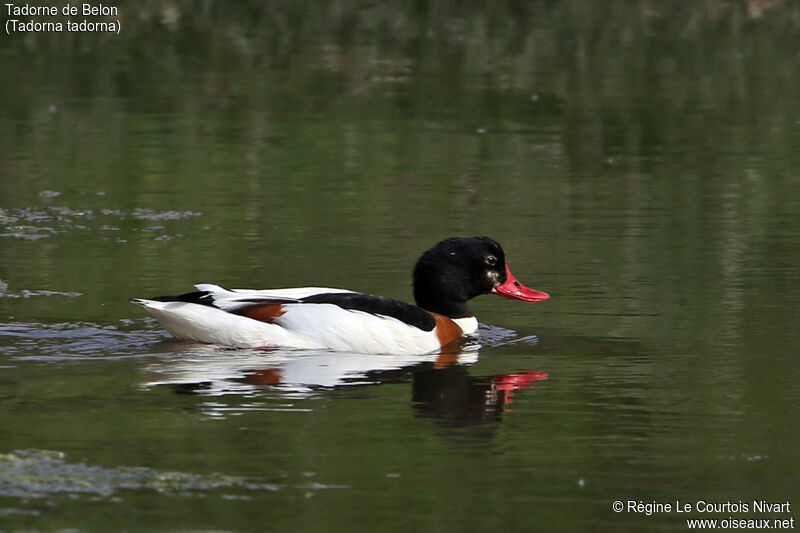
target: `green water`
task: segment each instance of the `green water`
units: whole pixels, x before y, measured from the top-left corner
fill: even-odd
[[[790,520],[797,517],[800,401],[798,306],[800,299],[800,101],[799,11],[791,2],[590,2],[357,4],[341,2],[147,2],[119,4],[120,35],[64,33],[3,34],[0,44],[0,531],[168,531],[684,531],[688,518]],[[280,351],[234,351],[177,343],[127,298],[179,292],[201,282],[256,288],[314,285],[350,288],[411,301],[410,270],[419,253],[445,236],[488,234],[503,244],[509,263],[522,283],[552,294],[546,303],[527,303],[485,296],[471,304],[482,324],[480,346],[446,369],[433,358],[358,357]],[[613,512],[615,500],[672,503],[672,512]],[[748,511],[699,512],[700,502],[748,504]],[[515,391],[498,391],[505,375],[537,376]],[[761,500],[791,503],[777,511],[755,511]],[[690,513],[675,512],[677,501],[693,505]]]

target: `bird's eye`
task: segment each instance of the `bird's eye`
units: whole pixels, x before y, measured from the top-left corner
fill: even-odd
[[[498,261],[496,257],[492,255],[488,255],[485,259],[486,264],[490,266],[494,266],[496,265]]]

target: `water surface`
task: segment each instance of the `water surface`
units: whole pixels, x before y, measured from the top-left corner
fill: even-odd
[[[0,531],[349,531],[365,520],[382,530],[671,531],[686,529],[684,515],[612,511],[613,501],[799,502],[797,490],[800,385],[796,312],[800,298],[800,118],[796,10],[787,4],[701,2],[678,6],[572,1],[503,6],[436,2],[364,9],[342,0],[321,6],[173,2],[120,7],[121,35],[16,34],[0,40],[3,112],[0,131]],[[274,350],[231,350],[174,341],[127,298],[175,293],[205,281],[232,287],[333,286],[411,300],[410,271],[419,253],[445,236],[487,234],[501,242],[517,278],[553,297],[535,305],[483,295],[471,305],[483,325],[479,339],[456,354],[412,358]],[[791,519],[791,512],[689,513],[689,517]]]

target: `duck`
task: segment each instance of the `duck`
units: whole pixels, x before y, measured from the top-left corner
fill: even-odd
[[[308,287],[269,289],[228,289],[208,283],[194,285],[196,290],[176,295],[147,298],[131,298],[132,302],[141,306],[176,339],[235,348],[276,348],[321,350],[367,354],[423,354],[440,352],[477,333],[478,321],[467,305],[468,300],[483,294],[492,294],[527,302],[539,302],[550,298],[547,293],[526,287],[515,278],[505,260],[505,253],[499,243],[490,237],[447,237],[420,255],[413,270],[413,290],[416,306],[396,299],[336,288]]]

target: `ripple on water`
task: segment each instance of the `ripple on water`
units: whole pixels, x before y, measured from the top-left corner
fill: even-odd
[[[143,347],[164,339],[167,335],[159,330],[139,329],[140,323],[151,321],[148,319],[140,320],[122,320],[119,325],[104,326],[88,323],[71,323],[55,324],[21,323],[0,324],[0,354],[18,360],[55,362],[62,361],[109,359],[125,358],[140,355],[151,355]]]
[[[171,339],[169,335],[158,327],[152,318],[135,319],[122,319],[117,324],[105,325],[79,322],[75,323],[43,324],[37,323],[0,323],[0,354],[19,360],[62,361],[110,359],[141,356],[153,357],[152,345]],[[251,367],[254,359],[294,359],[302,356],[297,351],[271,350],[234,350],[208,345],[187,344],[176,342],[169,351],[169,359],[161,362],[171,366],[188,365],[193,368],[211,366],[215,373],[219,372],[218,364]],[[519,338],[514,331],[480,324],[478,340],[464,346],[464,362],[472,363],[477,360],[476,350],[514,343],[536,343],[536,337]],[[23,298],[40,295],[80,296],[76,293],[64,293],[57,291],[24,291],[10,294],[5,283],[0,280],[0,297]],[[407,361],[405,357],[396,362],[386,357],[379,359],[392,368],[399,368],[418,361]],[[362,354],[349,354],[358,361],[366,357],[372,365],[376,357]],[[358,375],[373,369],[371,365],[363,369],[359,363]],[[319,357],[325,357],[325,352],[315,353],[310,354]],[[323,385],[334,385],[339,382],[335,380]],[[339,354],[338,359],[347,359],[346,355]],[[325,365],[330,362],[325,358]]]

